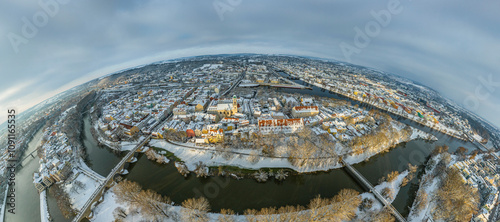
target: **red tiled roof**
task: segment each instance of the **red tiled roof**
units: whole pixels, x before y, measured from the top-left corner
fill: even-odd
[[[290,125],[297,124],[301,123],[302,119],[298,118],[299,119],[279,119],[263,120],[259,120],[258,125],[259,127],[268,126],[286,126]]]
[[[318,110],[318,106],[297,106],[293,108],[297,111],[306,110],[311,110],[311,109],[316,111]]]

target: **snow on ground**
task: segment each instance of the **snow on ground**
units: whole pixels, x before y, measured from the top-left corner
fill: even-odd
[[[410,140],[419,139],[429,139],[435,141],[439,140],[438,139],[437,137],[431,134],[427,133],[423,131],[412,127],[413,131],[412,135],[410,136]]]
[[[89,220],[92,221],[98,221],[96,222],[105,221],[114,221],[113,212],[117,207],[121,207],[125,209],[127,209],[128,208],[126,204],[118,203],[114,194],[113,191],[114,188],[107,190],[103,195],[103,199],[102,202],[97,205],[96,206],[93,210],[93,218]],[[136,218],[135,222],[136,221],[140,221],[140,218]]]
[[[51,221],[50,218],[50,214],[49,214],[47,202],[46,197],[46,190],[45,190],[40,193],[40,212],[41,216],[40,220],[43,222],[47,222]]]
[[[196,168],[195,164],[201,161],[208,166],[212,166],[229,165],[247,169],[274,168],[289,168],[302,173],[306,172],[325,171],[332,169],[341,168],[342,164],[329,165],[320,167],[298,167],[294,166],[285,158],[259,157],[259,161],[257,163],[253,163],[248,160],[248,155],[235,154],[231,159],[227,160],[222,157],[222,155],[215,155],[215,147],[200,147],[196,146],[192,143],[180,143],[172,142],[170,143],[163,140],[152,140],[150,143],[151,146],[161,148],[173,153],[176,156],[185,162],[189,170],[192,171]],[[367,151],[362,154],[354,156],[349,156],[345,158],[345,161],[351,164],[356,164],[364,161],[380,153],[381,152],[371,152]],[[413,128],[413,132],[409,139],[405,140],[399,140],[396,144],[410,141],[416,139],[428,139],[429,137],[434,140],[437,140],[437,138],[427,133],[417,129]],[[407,125],[403,124],[397,124],[397,122],[393,124],[394,128],[400,130]],[[250,154],[252,150],[248,149],[238,149],[237,152],[246,154]],[[183,146],[173,145],[178,144]]]
[[[132,150],[139,142],[140,141],[144,140],[145,138],[145,136],[141,136],[137,141],[131,141],[133,142],[125,141],[121,142],[121,151]]]
[[[79,173],[77,177],[73,180],[71,182],[67,183],[64,184],[64,188],[65,192],[69,194],[73,210],[74,209],[80,210],[83,206],[89,197],[92,195],[99,185],[99,182],[82,173]],[[73,190],[72,188],[75,184],[76,181],[80,181],[85,186],[82,188],[76,188],[76,186]]]
[[[390,182],[384,182],[380,184],[375,186],[375,190],[376,190],[380,193],[382,193],[382,190],[385,188],[389,188],[393,190],[395,194],[399,193],[400,187],[403,181],[403,179],[410,173],[407,171],[405,171],[399,174],[399,175],[394,181]],[[387,199],[387,201],[392,203],[396,197],[398,195],[394,195],[393,199]]]
[[[285,158],[280,158],[260,157],[257,163],[253,164],[248,160],[248,156],[235,154],[233,158],[229,160],[224,159],[221,155],[215,155],[215,147],[197,147],[210,150],[202,150],[192,149],[175,145],[162,140],[151,140],[150,146],[161,148],[173,153],[179,158],[184,161],[189,170],[192,171],[196,168],[195,164],[201,161],[208,166],[230,165],[248,169],[256,169],[269,167],[276,168],[289,168],[300,171],[297,167],[292,166],[290,162]],[[247,149],[238,149],[238,152],[249,154],[253,150]],[[185,145],[196,147],[192,144],[186,143]]]
[[[198,68],[199,69],[216,69],[223,66],[223,64],[204,64],[204,65]]]
[[[439,178],[430,178],[437,164],[440,160],[440,155],[432,157],[435,163],[428,171],[427,169],[425,173],[422,177],[421,181],[419,185],[419,189],[415,200],[417,200],[420,193],[422,189],[428,194],[428,197],[432,197],[438,189],[438,185],[440,181]],[[425,221],[425,219],[432,217],[428,215],[430,209],[434,209],[434,203],[428,200],[433,198],[428,198],[427,202],[424,209],[417,211],[416,206],[416,202],[414,201],[407,219],[409,221]],[[430,181],[425,184],[424,183],[429,176]]]
[[[476,140],[478,141],[482,141],[483,139],[481,136],[476,133],[473,133],[472,137]]]
[[[121,145],[121,150],[124,151],[128,151],[133,149],[137,144],[137,143],[126,142],[122,142]]]
[[[394,195],[393,199],[387,199],[388,202],[392,203],[395,199],[400,190],[403,179],[410,173],[407,171],[405,171],[399,174],[399,175],[394,181],[390,182],[384,182],[374,187],[379,193],[382,193],[382,190],[387,187],[392,189],[394,191]],[[383,206],[373,194],[369,192],[365,192],[365,193],[360,194],[361,199],[372,199],[373,203],[372,207],[367,211],[371,212],[378,212],[382,210]],[[369,219],[370,219],[366,211],[360,211],[358,207],[358,209],[356,213],[356,218],[365,221]]]
[[[406,140],[402,140],[402,139],[396,142],[395,144],[399,144],[405,142],[406,142],[417,139],[429,139],[436,141],[437,139],[434,135],[430,134],[418,129],[412,127],[412,135]],[[370,158],[380,153],[381,152],[375,152],[365,151],[365,152],[359,155],[351,156],[346,157],[344,160],[351,165],[359,163],[369,159]],[[403,124],[394,121],[391,123],[394,128],[398,130],[402,130],[406,125],[407,124]],[[341,167],[343,166],[338,166]]]

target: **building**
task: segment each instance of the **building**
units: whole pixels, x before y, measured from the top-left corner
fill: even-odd
[[[62,163],[60,164],[51,171],[50,175],[53,179],[56,183],[57,182],[65,180],[71,171],[71,166],[69,162],[67,161],[64,163]]]
[[[296,118],[306,117],[318,115],[319,113],[319,111],[318,106],[296,106],[292,108],[292,116]]]
[[[222,129],[217,130],[215,129],[205,129],[203,130],[202,131],[202,138],[207,139],[207,141],[211,143],[215,143],[222,142],[224,138],[224,134]]]
[[[127,135],[132,136],[136,134],[138,131],[139,133],[139,128],[136,126],[129,125],[124,123],[120,123],[124,128],[124,133]]]
[[[47,188],[51,186],[54,182],[54,180],[49,176],[45,174],[41,175],[37,173],[35,173],[34,176],[34,183],[35,187],[39,193],[43,191]]]
[[[228,117],[233,115],[238,112],[237,111],[238,108],[236,95],[232,97],[232,103],[229,103],[225,101],[221,100],[213,100],[209,107],[207,109],[207,113],[214,114],[218,114],[222,116],[223,117]]]
[[[277,133],[291,133],[296,132],[296,131],[301,129],[304,125],[303,119],[299,118],[297,119],[275,119],[263,120],[259,120],[258,125],[259,129],[262,134]]]

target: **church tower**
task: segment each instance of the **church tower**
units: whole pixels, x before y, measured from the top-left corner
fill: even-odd
[[[237,105],[237,99],[236,95],[233,95],[233,98],[232,111],[233,116],[236,112],[237,113],[238,108]]]

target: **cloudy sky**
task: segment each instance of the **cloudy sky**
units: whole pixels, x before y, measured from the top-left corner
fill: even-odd
[[[463,0],[449,1],[438,1],[382,0],[378,1],[276,0],[272,1],[254,0],[219,0],[125,1],[82,1],[62,0],[16,1],[0,0],[2,6],[0,10],[0,111],[12,107],[22,111],[58,93],[95,78],[125,68],[161,60],[195,55],[250,52],[256,53],[308,55],[345,61],[397,74],[419,82],[432,88],[495,124],[500,126],[500,52],[500,28],[499,1],[488,0],[478,3]],[[0,115],[0,122],[5,122],[7,111]]]

